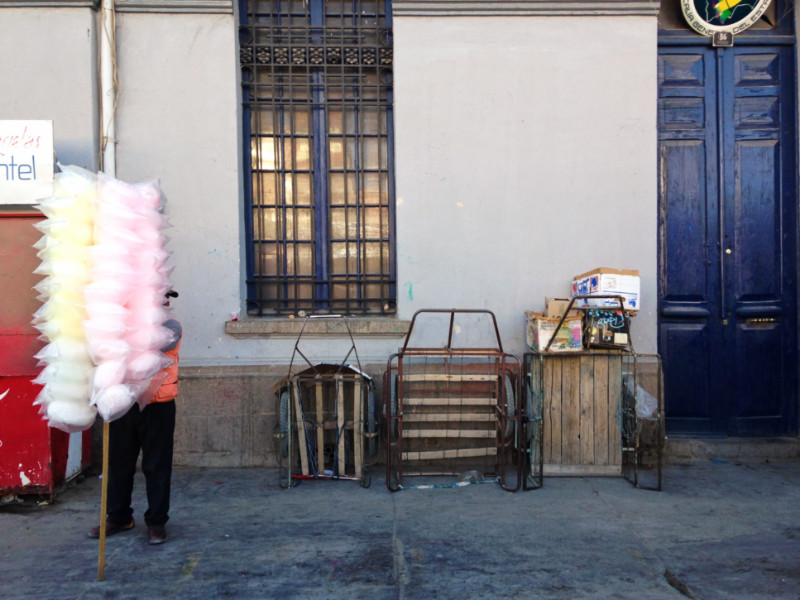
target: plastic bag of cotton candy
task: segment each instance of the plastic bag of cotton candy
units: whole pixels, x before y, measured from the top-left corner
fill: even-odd
[[[172,341],[173,333],[162,325],[170,317],[164,304],[165,294],[172,286],[166,264],[169,254],[164,247],[168,238],[161,232],[169,225],[163,213],[164,200],[157,183],[147,183],[132,185],[100,175],[99,184],[100,192],[95,203],[94,220],[94,245],[90,250],[92,282],[86,288],[86,308],[89,318],[84,322],[90,356],[97,367],[94,374],[91,400],[104,420],[111,421],[126,413],[136,401],[143,407],[151,398],[163,378],[162,370],[172,362],[160,349]]]
[[[142,407],[151,399],[164,377],[163,369],[172,362],[160,349],[172,341],[173,333],[162,325],[169,316],[163,304],[165,293],[171,288],[163,230],[168,224],[163,214],[163,197],[157,184],[131,185],[72,166],[61,166],[61,172],[55,176],[54,196],[41,202],[40,208],[46,218],[37,227],[45,234],[36,244],[41,262],[35,273],[46,276],[36,287],[43,305],[34,315],[33,322],[48,343],[36,356],[43,368],[36,381],[44,387],[35,402],[51,426],[70,432],[84,430],[92,425],[98,412],[106,422],[121,417],[137,400]]]
[[[94,423],[97,411],[89,402],[94,372],[94,365],[89,355],[82,323],[86,319],[84,288],[90,281],[89,249],[93,240],[93,203],[97,190],[97,175],[76,167],[67,167],[55,176],[53,196],[42,201],[39,207],[45,218],[35,226],[45,235],[34,245],[41,261],[35,272],[45,277],[35,288],[43,305],[33,316],[33,324],[41,333],[46,345],[36,356],[43,369],[34,381],[43,387],[35,402],[50,426],[69,432],[83,431]]]

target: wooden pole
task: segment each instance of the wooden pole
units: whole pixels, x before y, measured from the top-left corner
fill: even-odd
[[[317,470],[318,474],[324,472],[325,468],[324,445],[324,425],[325,417],[323,407],[323,382],[320,378],[315,380],[316,396],[316,425],[317,455]]]
[[[104,581],[105,559],[106,526],[107,518],[106,514],[107,508],[108,473],[109,451],[109,423],[104,420],[103,427],[103,448],[102,467],[101,490],[101,505],[98,566],[98,581]]]

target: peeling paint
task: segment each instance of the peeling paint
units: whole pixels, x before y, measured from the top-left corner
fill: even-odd
[[[7,390],[0,395],[0,400],[1,400],[9,393],[10,389],[9,387]]]
[[[24,471],[20,471],[20,479],[23,486],[27,486],[30,485],[31,481],[25,474]]]

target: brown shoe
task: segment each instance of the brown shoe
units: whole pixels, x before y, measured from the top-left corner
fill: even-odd
[[[106,536],[110,536],[123,531],[129,530],[134,528],[135,522],[132,517],[129,523],[123,524],[116,524],[106,520]],[[97,526],[89,530],[88,536],[92,538],[100,538],[100,526]]]
[[[156,545],[161,544],[165,542],[167,536],[165,527],[162,525],[157,525],[153,526],[148,526],[148,544],[152,545]]]

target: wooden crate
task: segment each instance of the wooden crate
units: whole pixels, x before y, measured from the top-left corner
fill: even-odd
[[[575,355],[533,353],[525,356],[529,367],[526,372],[531,379],[531,389],[542,397],[544,475],[592,476],[617,476],[621,474],[622,456],[621,437],[622,355],[618,353],[582,353]]]

